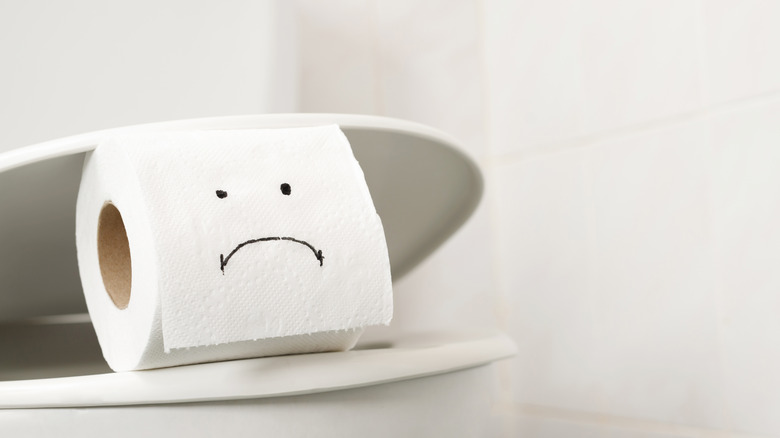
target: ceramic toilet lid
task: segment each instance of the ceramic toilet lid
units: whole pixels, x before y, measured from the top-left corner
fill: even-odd
[[[59,347],[52,343],[63,340],[61,335],[45,331],[90,331],[92,325],[87,323],[83,327],[55,325],[42,329],[28,326],[18,328],[14,340],[0,339],[0,348],[7,348],[9,343],[17,344],[36,340],[35,352],[27,351],[28,356],[14,367],[0,371],[0,408],[80,407],[178,403],[301,395],[394,382],[471,368],[512,356],[516,347],[508,337],[497,332],[406,334],[386,343],[362,344],[353,351],[268,357],[200,364],[150,370],[116,373],[110,371],[97,348],[76,348],[68,353],[66,359],[50,356],[55,362],[47,362],[46,354]],[[93,342],[90,336],[84,336],[83,342]],[[68,377],[39,378],[64,374]]]
[[[401,277],[439,246],[470,216],[478,203],[482,192],[481,174],[472,160],[464,154],[454,139],[439,131],[419,124],[384,117],[326,114],[291,114],[238,116],[187,120],[141,125],[74,136],[13,150],[0,155],[0,291],[0,322],[40,316],[81,313],[86,312],[76,263],[75,240],[75,207],[84,152],[92,150],[105,133],[111,131],[217,130],[263,128],[281,128],[338,124],[346,134],[362,167],[377,210],[384,226],[394,281]]]
[[[86,312],[75,258],[74,223],[76,201],[84,153],[93,149],[106,130],[61,139],[0,154],[0,308],[0,378],[0,408],[70,407],[173,403],[305,394],[405,380],[483,365],[516,353],[512,340],[497,332],[395,335],[379,344],[362,343],[354,351],[249,359],[125,373],[111,373],[102,357]],[[363,169],[386,234],[394,280],[401,277],[445,241],[471,215],[482,194],[482,179],[477,167],[448,135],[416,123],[371,116],[316,114],[244,116],[188,120],[118,128],[124,130],[187,130],[277,128],[338,124],[346,134]]]

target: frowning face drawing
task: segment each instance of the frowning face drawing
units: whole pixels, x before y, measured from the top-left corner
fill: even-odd
[[[226,255],[220,253],[220,270],[224,273],[229,260],[242,248],[248,245],[265,242],[282,241],[287,241],[303,245],[310,249],[321,266],[323,265],[324,258],[321,248],[320,250],[316,249],[313,245],[306,241],[287,236],[269,236],[265,237],[252,238],[239,244]],[[287,196],[291,195],[291,186],[287,183],[283,183],[280,187],[282,194]],[[216,195],[218,198],[223,199],[227,197],[227,192],[223,190],[217,190]]]

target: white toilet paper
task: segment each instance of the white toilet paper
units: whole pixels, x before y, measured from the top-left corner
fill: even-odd
[[[79,268],[88,308],[106,359],[113,370],[144,369],[198,362],[259,356],[350,349],[366,326],[388,324],[392,317],[392,291],[389,260],[381,222],[376,213],[361,170],[342,131],[336,126],[290,129],[116,134],[107,138],[86,158],[77,205],[77,243]]]

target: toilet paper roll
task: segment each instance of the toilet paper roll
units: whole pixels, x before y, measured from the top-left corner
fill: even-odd
[[[86,157],[77,204],[76,231],[79,268],[87,305],[105,358],[113,370],[133,370],[248,357],[350,349],[366,326],[388,324],[392,317],[392,287],[386,241],[362,172],[343,133],[335,126],[287,129],[113,134],[107,137]]]

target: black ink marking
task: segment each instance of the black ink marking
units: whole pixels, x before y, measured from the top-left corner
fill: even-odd
[[[285,183],[281,184],[280,188],[283,195],[290,195],[291,193],[291,187],[288,183]]]
[[[222,190],[217,190],[216,193],[217,197],[221,199],[227,197],[227,192]]]
[[[261,238],[248,240],[238,245],[225,258],[223,254],[220,254],[220,269],[224,276],[224,270],[230,259],[238,250],[247,245],[259,242],[274,241],[285,240],[290,241],[304,245],[311,249],[320,265],[323,266],[324,257],[321,250],[316,250],[310,243],[290,237],[265,237]]]

